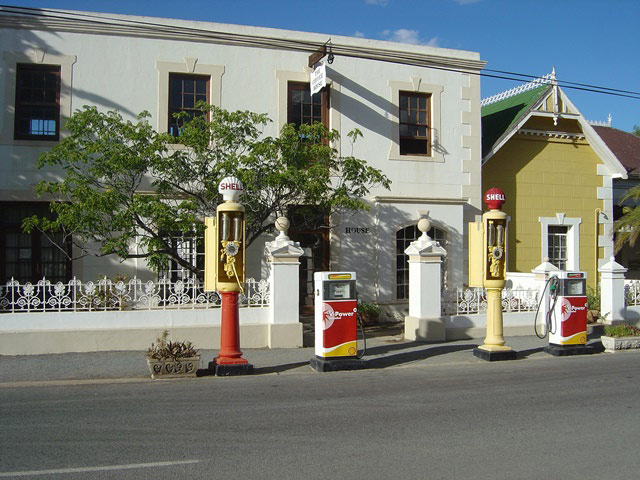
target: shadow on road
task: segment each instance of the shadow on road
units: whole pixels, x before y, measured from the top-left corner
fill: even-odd
[[[422,349],[395,354],[367,360],[368,368],[379,369],[422,360],[444,354],[467,350],[471,350],[478,345],[473,344],[467,344],[463,345],[455,345],[427,346]],[[410,344],[396,345],[392,347],[402,347],[409,348],[410,345],[415,345],[416,341]]]

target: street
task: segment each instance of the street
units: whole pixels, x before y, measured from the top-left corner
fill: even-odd
[[[8,387],[0,389],[0,478],[108,479],[235,478],[327,479],[332,478],[540,478],[637,478],[640,461],[636,450],[640,440],[638,413],[638,356],[637,352],[560,358],[548,356],[533,359],[493,363],[409,364],[404,366],[354,372],[316,373],[310,371],[228,378],[210,377],[189,380],[48,386]]]

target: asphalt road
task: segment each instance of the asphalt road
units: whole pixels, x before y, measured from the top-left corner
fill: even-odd
[[[412,364],[378,370],[326,373],[302,372],[231,378],[215,377],[173,381],[105,383],[58,386],[7,387],[0,389],[0,478],[103,479],[323,479],[478,479],[537,479],[541,477],[564,479],[636,479],[640,470],[639,352],[575,357],[543,357],[509,362],[453,364]]]

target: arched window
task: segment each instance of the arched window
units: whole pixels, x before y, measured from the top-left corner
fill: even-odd
[[[401,229],[396,232],[396,299],[400,300],[409,298],[409,272],[408,257],[404,252],[406,248],[422,234],[415,224]],[[432,227],[427,233],[432,239],[439,242],[442,246],[446,247],[446,232],[436,227]],[[446,277],[446,271],[445,264],[443,262],[441,272],[441,280],[443,284]]]

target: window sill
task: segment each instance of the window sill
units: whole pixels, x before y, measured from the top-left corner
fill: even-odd
[[[444,163],[445,160],[443,155],[428,156],[422,155],[407,155],[389,154],[388,160],[393,161],[400,161],[423,162],[440,163]]]

